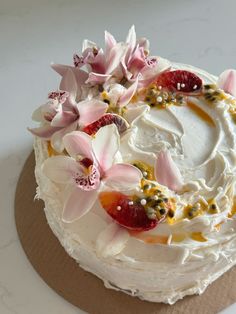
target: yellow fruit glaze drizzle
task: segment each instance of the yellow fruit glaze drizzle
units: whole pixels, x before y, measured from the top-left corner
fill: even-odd
[[[136,161],[136,160],[131,163],[136,167],[142,172],[145,179],[154,181],[155,179],[154,172],[154,168],[148,164],[142,161]]]
[[[170,236],[164,235],[145,234],[145,232],[139,232],[129,231],[130,235],[148,244],[162,244],[179,243],[183,241],[188,237],[195,241],[200,242],[206,242],[208,238],[205,238],[201,232],[194,232],[187,234],[182,233],[178,234],[174,234]]]
[[[233,205],[229,214],[228,213],[228,218],[232,218],[236,213],[236,196],[234,196],[234,198]]]
[[[168,242],[168,238],[170,237],[163,235],[157,235],[147,234],[144,232],[140,232],[132,231],[130,230],[129,232],[131,236],[143,241],[144,242],[148,244],[167,244]]]
[[[51,142],[49,141],[47,141],[47,149],[49,157],[50,157],[54,156],[59,155],[53,148],[51,145]]]
[[[215,127],[215,124],[212,118],[203,110],[195,104],[192,102],[187,101],[187,106],[201,119],[209,124],[210,126]]]
[[[206,242],[207,240],[203,235],[201,232],[192,232],[190,235],[191,239],[192,239],[199,242]]]

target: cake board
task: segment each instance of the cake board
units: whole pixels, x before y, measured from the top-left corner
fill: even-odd
[[[20,175],[16,190],[15,199],[15,217],[16,225],[21,244],[30,262],[36,271],[41,277],[52,289],[69,302],[90,314],[169,314],[213,314],[217,313],[236,301],[236,267],[234,267],[210,285],[202,295],[198,296],[188,296],[171,306],[161,303],[154,303],[140,300],[139,298],[130,296],[124,293],[105,288],[103,282],[98,278],[92,274],[83,270],[66,252],[52,232],[45,218],[43,201],[34,199],[36,192],[36,183],[34,173],[35,161],[33,151],[27,159]]]

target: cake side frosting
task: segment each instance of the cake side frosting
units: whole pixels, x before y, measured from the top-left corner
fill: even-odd
[[[116,216],[107,215],[110,208],[102,197],[98,198],[91,210],[82,215],[79,220],[74,220],[69,223],[62,219],[64,204],[70,193],[70,186],[49,179],[45,174],[45,162],[50,156],[64,153],[57,153],[45,139],[35,138],[36,167],[35,172],[38,185],[38,196],[44,200],[46,217],[51,228],[67,252],[85,269],[93,273],[102,279],[107,287],[124,291],[145,300],[172,304],[186,295],[203,292],[208,285],[236,263],[234,203],[235,167],[236,163],[235,148],[235,124],[233,118],[235,102],[233,97],[219,89],[217,78],[201,70],[186,65],[176,64],[164,61],[171,66],[171,71],[181,70],[196,74],[204,83],[200,93],[195,93],[196,84],[192,86],[193,92],[186,95],[184,84],[177,83],[175,94],[164,91],[157,83],[148,82],[147,86],[137,85],[138,79],[131,82],[130,89],[122,90],[122,94],[128,94],[128,103],[124,106],[125,110],[116,112],[113,124],[117,123],[117,115],[126,121],[120,120],[117,129],[121,131],[119,149],[114,159],[113,164],[133,165],[143,173],[141,184],[122,192],[127,195],[131,207],[138,202],[145,208],[150,222],[156,214],[158,225],[148,224],[148,230],[137,230],[115,223]],[[109,109],[117,91],[121,87],[112,83],[108,89],[103,81],[106,90],[99,92],[90,85],[91,97],[105,103],[110,102]],[[146,206],[154,200],[162,205],[154,212]],[[111,189],[102,183],[103,193],[114,193]],[[104,113],[104,104],[98,103],[99,110]],[[73,132],[70,125],[66,132]],[[91,130],[91,126],[85,128],[87,132]],[[183,96],[177,91],[182,89]],[[76,62],[81,62],[77,55]],[[116,209],[121,211],[120,204]],[[159,187],[160,191],[153,195]],[[65,93],[58,96],[65,97]]]
[[[117,256],[110,258],[103,258],[96,253],[96,245],[95,240],[105,227],[106,222],[93,213],[89,213],[83,218],[69,227],[61,221],[62,203],[58,200],[62,191],[53,185],[42,174],[40,166],[47,156],[47,146],[38,138],[35,143],[35,148],[37,164],[36,169],[36,177],[39,185],[38,196],[45,201],[45,211],[48,222],[51,228],[69,255],[75,259],[80,265],[84,269],[93,273],[102,279],[106,287],[119,290],[120,289],[125,292],[153,302],[163,302],[171,304],[188,294],[202,293],[210,283],[216,279],[235,264],[236,253],[235,249],[236,241],[233,230],[235,230],[235,221],[228,226],[229,230],[227,236],[223,236],[224,239],[221,244],[210,247],[202,248],[196,248],[196,252],[189,252],[189,248],[182,248],[184,247],[166,249],[160,244],[153,245],[140,243],[135,239],[130,239],[130,243],[126,251]],[[138,261],[141,254],[141,262]],[[161,262],[159,256],[162,255]],[[139,256],[135,257],[138,252]],[[179,278],[183,278],[183,282]],[[188,281],[184,282],[184,278]]]

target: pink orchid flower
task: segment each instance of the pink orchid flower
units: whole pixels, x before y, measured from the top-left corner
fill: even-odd
[[[163,150],[158,154],[155,166],[155,177],[158,183],[162,185],[166,186],[170,189],[177,192],[178,191],[182,189],[183,183],[183,179],[181,174],[177,166],[173,160],[169,151],[167,150]]]
[[[128,46],[127,52],[125,58],[121,61],[125,77],[129,80],[132,81],[139,77],[139,86],[146,86],[152,82],[156,77],[158,75],[162,72],[170,68],[170,64],[167,60],[154,56],[148,56],[149,52],[149,42],[144,38],[137,40],[136,35],[135,28],[136,27],[132,26],[127,36],[126,43]]]
[[[123,74],[121,65],[121,61],[125,56],[127,49],[127,45],[121,42],[117,43],[113,36],[109,33],[105,31],[105,52],[101,48],[97,48],[96,44],[91,48],[91,42],[85,41],[83,45],[83,50],[82,54],[84,59],[84,63],[87,65],[89,73],[88,79],[87,79],[86,83],[95,84],[102,84],[112,78],[116,78],[119,82],[123,77]]]
[[[162,72],[170,67],[170,63],[166,60],[156,57],[148,56],[149,43],[147,39],[143,38],[139,39],[136,38],[135,26],[132,26],[128,33],[125,43],[117,43],[113,36],[109,33],[105,31],[105,44],[106,48],[105,52],[105,59],[100,58],[100,61],[104,60],[108,60],[107,64],[103,65],[103,74],[102,78],[101,75],[97,76],[95,71],[89,74],[89,78],[87,82],[91,82],[91,76],[94,80],[95,83],[97,78],[100,83],[107,80],[112,76],[118,79],[125,77],[129,81],[134,82],[139,76],[139,85],[147,85],[152,82],[155,77]]]
[[[235,97],[236,97],[236,70],[232,69],[227,69],[229,70],[226,70],[222,73],[220,75],[217,83],[218,87],[225,91],[225,92],[230,94]]]
[[[105,55],[102,49],[98,47],[97,47],[96,43],[93,42],[88,40],[84,40],[82,50],[82,56],[80,56],[76,54],[75,53],[73,57],[74,65],[75,67],[80,68],[85,65],[88,67],[89,72],[93,71],[97,73],[104,74],[105,72]]]
[[[100,128],[94,139],[85,133],[80,131],[75,131],[64,136],[63,140],[66,150],[70,156],[57,156],[49,158],[43,163],[43,172],[52,180],[59,183],[69,184],[72,189],[64,205],[63,214],[63,222],[71,222],[86,214],[94,204],[97,198],[99,190],[104,186],[118,190],[128,190],[133,189],[138,186],[142,177],[142,173],[135,167],[129,164],[121,163],[113,164],[115,156],[119,150],[120,138],[115,124]]]
[[[139,86],[145,86],[152,82],[158,74],[170,68],[170,64],[167,60],[154,56],[148,56],[149,42],[146,38],[137,39],[134,26],[132,26],[127,35],[126,42],[117,42],[113,36],[109,32],[105,31],[105,51],[92,42],[87,40],[85,40],[83,44],[82,54],[80,57],[77,53],[73,56],[75,69],[82,72],[77,73],[81,81],[81,77],[86,78],[80,67],[86,66],[88,71],[88,76],[84,83],[93,85],[102,84],[108,81],[112,80],[119,83],[124,78],[132,83],[139,77]],[[59,74],[63,75],[68,67],[60,64],[56,64],[52,66]]]
[[[47,140],[51,140],[52,147],[58,152],[62,152],[64,148],[62,139],[64,135],[73,131],[81,128],[99,119],[106,112],[108,105],[104,102],[94,98],[81,101],[77,103],[76,101],[77,95],[77,83],[73,72],[69,68],[61,82],[60,89],[62,90],[49,94],[49,101],[36,110],[33,115],[34,120],[41,122],[41,127],[29,129],[33,134]]]

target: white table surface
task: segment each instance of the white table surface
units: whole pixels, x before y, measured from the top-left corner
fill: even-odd
[[[135,23],[138,35],[150,38],[152,52],[175,61],[191,64],[203,68],[216,75],[227,68],[236,67],[236,42],[235,38],[236,18],[236,2],[232,0],[180,0],[176,1],[167,0],[163,1],[155,0],[114,0],[107,1],[51,0],[0,0],[0,141],[0,296],[0,314],[39,314],[43,313],[58,314],[79,314],[83,312],[69,304],[56,294],[41,280],[28,261],[20,245],[17,235],[14,220],[14,194],[18,177],[25,160],[32,149],[32,137],[26,130],[26,126],[32,126],[31,113],[37,106],[45,101],[48,92],[57,88],[59,77],[48,67],[51,61],[62,63],[71,63],[73,53],[81,49],[82,38],[88,38],[103,45],[103,31],[107,29],[120,39],[125,38],[128,28]],[[224,311],[225,314],[236,313],[236,305]],[[194,308],[192,314],[199,312]]]

